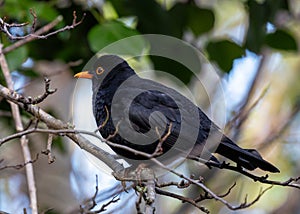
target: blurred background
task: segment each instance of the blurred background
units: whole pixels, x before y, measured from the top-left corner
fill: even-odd
[[[115,0],[72,0],[29,1],[0,0],[0,15],[8,23],[21,23],[34,21],[29,9],[34,9],[38,17],[37,29],[54,20],[58,16],[62,16],[63,20],[55,29],[72,24],[73,11],[77,11],[78,20],[86,13],[84,21],[75,29],[63,32],[48,38],[34,41],[11,52],[6,55],[14,81],[15,90],[29,96],[36,96],[42,94],[44,87],[43,76],[51,78],[51,86],[59,90],[39,105],[43,109],[62,120],[91,131],[97,126],[91,118],[90,83],[84,80],[76,82],[73,75],[81,70],[90,58],[101,49],[114,42],[130,36],[146,34],[162,34],[178,38],[197,48],[208,60],[196,74],[205,78],[205,74],[211,67],[220,75],[225,96],[226,110],[226,126],[224,131],[240,145],[245,148],[257,148],[264,158],[278,167],[282,173],[270,175],[271,179],[284,181],[292,177],[300,176],[300,138],[299,131],[300,57],[299,53],[300,35],[300,2],[296,0],[128,0],[121,1]],[[99,190],[97,201],[99,207],[118,194],[121,200],[107,208],[107,213],[136,213],[135,204],[137,197],[134,191],[122,192],[122,186],[111,176],[108,168],[83,152],[74,144],[61,137],[54,137],[53,153],[57,160],[49,166],[46,156],[41,155],[34,165],[37,187],[39,211],[49,213],[79,213],[79,206],[94,195],[97,175]],[[261,188],[268,186],[253,181],[236,173],[217,169],[210,170],[196,163],[188,162],[178,168],[187,175],[192,174],[203,177],[206,184],[216,193],[224,193],[236,181],[236,186],[225,199],[233,204],[243,203],[246,193],[249,200],[255,198]],[[189,88],[199,106],[208,108],[211,103],[218,102],[220,92],[216,91],[208,99],[201,96],[197,79],[193,73],[180,64],[162,57],[148,56],[135,59],[131,64],[136,70],[151,69],[167,72]],[[6,169],[0,171],[0,211],[12,213],[22,213],[23,208],[30,209],[24,170]],[[296,189],[275,186],[250,208],[235,213],[300,213],[300,192]],[[201,213],[194,207],[173,199],[158,196],[156,213]],[[18,139],[0,147],[0,166],[24,163]],[[0,139],[15,132],[9,104],[5,100],[0,98]],[[33,157],[46,148],[47,135],[32,134],[29,139]],[[206,207],[213,213],[233,213],[220,203],[213,200],[207,200],[201,204]],[[145,53],[150,48],[143,43],[129,44],[134,54]],[[153,71],[151,77],[172,85],[182,92],[183,88],[171,79],[161,77]],[[22,36],[30,32],[30,27],[14,27],[9,30],[14,35]],[[6,47],[14,43],[1,33],[1,43]],[[195,197],[200,193],[198,189],[183,192],[186,196]],[[26,125],[32,117],[24,112],[22,119]],[[167,174],[164,181],[179,179]],[[0,76],[1,84],[6,85],[1,71]],[[175,188],[169,188],[170,191],[183,193]],[[103,143],[95,141],[103,148],[107,146]],[[255,174],[264,175],[261,171],[257,170]],[[214,84],[208,90],[214,91]]]

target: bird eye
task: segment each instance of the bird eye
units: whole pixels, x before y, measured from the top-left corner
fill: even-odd
[[[96,70],[96,74],[99,75],[101,75],[104,71],[103,67],[99,66]]]

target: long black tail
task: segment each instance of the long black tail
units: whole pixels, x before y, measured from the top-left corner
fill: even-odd
[[[224,136],[223,137],[216,151],[216,153],[217,153],[237,163],[238,165],[243,167],[249,170],[253,170],[257,168],[259,168],[266,171],[273,172],[280,172],[279,169],[274,166],[270,163],[264,160],[261,156],[256,150],[252,149],[243,149],[237,145],[231,140],[228,137]]]

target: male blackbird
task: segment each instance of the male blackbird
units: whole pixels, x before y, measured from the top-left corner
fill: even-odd
[[[140,78],[124,59],[114,55],[104,55],[97,58],[89,70],[76,74],[75,78],[87,78],[92,80],[93,98],[92,102],[94,116],[102,137],[106,138],[110,136],[110,141],[117,144],[124,145],[133,149],[150,154],[165,155],[175,147],[176,155],[185,154],[186,158],[194,159],[201,158],[204,150],[212,144],[216,145],[212,152],[217,153],[236,162],[238,166],[251,170],[258,168],[266,171],[275,172],[279,172],[279,169],[263,159],[259,153],[253,149],[243,149],[235,144],[232,140],[225,136],[215,124],[197,107],[187,98],[172,89],[150,80]],[[148,158],[125,149],[110,146],[116,153],[128,159],[135,160],[144,160]],[[215,138],[217,142],[207,141],[211,133],[215,136],[220,136]],[[217,162],[217,159],[210,154],[207,159]],[[182,139],[175,146],[175,143],[179,138]]]

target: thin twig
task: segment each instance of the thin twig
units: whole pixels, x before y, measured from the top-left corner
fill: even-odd
[[[237,172],[244,175],[249,178],[251,178],[254,182],[258,181],[261,183],[269,184],[273,185],[282,186],[287,186],[295,188],[300,189],[300,185],[293,183],[300,180],[300,177],[293,178],[289,178],[288,180],[282,182],[278,181],[270,180],[267,178],[269,177],[268,175],[262,176],[257,176],[246,171],[242,168],[241,167],[233,166],[228,163],[223,162],[221,164],[213,162],[212,162],[205,163],[209,166],[207,167],[216,167],[222,169],[226,169],[228,170]]]
[[[13,50],[22,46],[25,44],[37,39],[39,38],[35,37],[31,36],[32,37],[28,37],[25,39],[20,40],[3,49],[3,53],[5,54],[12,51]],[[53,20],[53,21],[46,25],[41,28],[35,32],[36,35],[40,35],[45,33],[49,31],[59,24],[63,19],[63,16],[60,15]],[[31,35],[30,33],[29,35]]]
[[[143,155],[153,161],[157,165],[184,179],[192,184],[197,186],[204,190],[208,194],[214,199],[221,202],[225,205],[230,209],[240,209],[253,202],[242,204],[244,205],[234,206],[229,203],[221,197],[217,195],[211,190],[201,182],[192,178],[187,177],[167,167],[156,159],[151,157],[151,155],[140,151],[135,150],[126,146],[112,143],[107,140],[109,139],[103,139],[99,136],[92,132],[83,131],[77,130],[73,130],[66,124],[61,121],[54,118],[40,109],[33,105],[29,104],[26,109],[26,110],[40,119],[40,120],[45,122],[49,127],[55,129],[40,129],[34,128],[32,132],[37,132],[39,131],[45,133],[49,133],[61,135],[65,135],[69,137],[75,141],[80,147],[85,149],[93,154],[92,151],[98,151],[96,146],[90,144],[86,144],[86,141],[82,142],[82,136],[78,133],[92,135],[105,142],[109,145],[115,147],[121,148],[139,155]],[[20,102],[16,99],[19,95],[15,93],[0,85],[0,95],[5,97],[6,99],[18,104],[23,109],[25,104]],[[23,133],[17,133],[19,137],[23,135],[28,134],[30,129],[23,131]],[[261,191],[257,200],[258,200],[265,191]],[[106,159],[107,164],[111,164],[111,162]],[[292,181],[286,184],[289,185]],[[279,184],[277,184],[283,186],[285,185]],[[100,155],[101,160],[102,156]]]
[[[44,35],[40,35],[35,33],[31,33],[24,36],[15,36],[10,33],[9,28],[14,27],[16,27],[15,24],[9,24],[5,22],[0,18],[0,30],[4,33],[12,40],[27,40],[27,39],[32,37],[38,39],[45,39],[53,35],[55,35],[62,32],[73,29],[82,23],[86,15],[84,12],[82,19],[78,21],[77,22],[77,18],[76,11],[73,11],[73,18],[72,25],[68,25],[55,31],[49,33]],[[29,23],[22,23],[22,24],[17,27],[28,25],[27,24]],[[34,27],[36,19],[35,21],[35,18],[32,27]],[[61,19],[62,19],[62,17],[58,18]]]
[[[95,213],[98,213],[106,211],[107,208],[110,204],[118,202],[120,199],[118,196],[114,196],[110,201],[102,205],[102,207],[98,210],[95,211]]]
[[[190,186],[190,182],[185,182],[185,180],[181,180],[180,182],[170,181],[172,182],[161,183],[157,183],[156,186],[160,188],[172,186],[176,186],[176,187],[181,189],[182,188],[186,188]]]
[[[49,79],[45,77],[44,79],[45,87],[45,92],[41,95],[40,95],[35,98],[29,97],[25,97],[21,96],[18,101],[19,101],[25,104],[31,104],[35,105],[42,102],[50,95],[56,92],[58,90],[56,89],[50,89],[50,79]]]
[[[294,120],[296,117],[296,116],[300,111],[300,103],[297,103],[293,110],[291,111],[289,116],[287,117],[285,121],[277,131],[272,134],[268,135],[268,136],[264,141],[260,143],[261,147],[263,148],[270,145],[276,140],[280,137],[281,137],[284,132],[289,128],[291,124]]]
[[[48,163],[51,164],[55,161],[55,156],[52,156],[52,148],[53,138],[53,134],[49,134],[48,137],[46,150],[41,152],[43,153],[41,154],[44,154],[48,156]]]
[[[161,136],[157,127],[155,127],[156,132],[159,138],[159,141],[154,152],[153,151],[152,157],[158,156],[162,154],[163,152],[162,144],[164,143],[166,139],[170,136],[172,128],[172,123],[170,123],[168,127],[168,130],[166,134],[162,137]]]
[[[72,132],[72,127],[69,126],[71,125],[60,120],[55,118],[51,115],[47,113],[37,106],[30,104],[26,105],[18,101],[18,100],[21,95],[5,87],[0,84],[0,96],[4,97],[7,100],[12,102],[16,104],[23,109],[34,116],[39,119],[39,121],[43,122],[50,128],[57,130],[63,129],[67,129],[71,132],[66,132],[66,136],[76,143],[81,149],[83,149],[96,157],[102,161],[114,171],[116,172],[120,172],[124,170],[123,165],[118,162],[114,157],[114,156],[100,148],[96,146],[88,140],[78,133],[77,135]]]
[[[196,198],[193,200],[197,203],[201,201],[209,199],[213,199],[213,197],[206,192],[203,193],[205,194],[201,194]],[[223,198],[230,194],[231,190],[236,186],[236,182],[234,182],[232,186],[229,187],[226,193],[219,195],[217,195],[221,198]]]
[[[51,36],[59,33],[65,31],[70,30],[76,27],[82,23],[86,15],[84,12],[82,19],[78,21],[77,20],[76,12],[74,10],[73,14],[73,18],[72,25],[68,25],[64,27],[50,33],[43,35],[45,33],[51,30],[52,29],[60,23],[63,19],[61,15],[48,24],[44,26],[35,32],[22,37],[18,36],[14,36],[10,34],[8,28],[12,26],[12,24],[9,24],[5,23],[0,17],[0,30],[4,32],[9,38],[15,40],[13,39],[21,40],[7,47],[2,50],[2,53],[7,53],[19,47],[20,47],[29,42],[38,39],[45,39]],[[26,25],[29,23],[24,23],[19,26],[22,26]]]
[[[33,19],[33,20],[30,33],[34,33],[36,26],[37,20],[37,16],[34,9],[30,9],[30,14],[32,15]]]
[[[46,129],[32,128],[11,135],[4,138],[0,139],[0,146],[9,141],[16,138],[33,133],[48,133],[55,134],[60,136],[64,136],[70,134],[84,134],[92,136],[98,139],[103,142],[106,142],[109,146],[120,148],[148,158],[158,165],[165,169],[169,170],[168,168],[156,159],[150,154],[139,151],[123,145],[113,143],[92,132],[84,130],[66,129],[57,130],[51,129]],[[292,183],[300,180],[300,177],[294,178],[289,178],[288,180],[281,182],[280,181],[268,180],[268,176],[264,176],[260,177],[252,174],[242,168],[230,165],[225,162],[221,164],[213,162],[207,162],[208,167],[216,167],[221,169],[225,169],[237,172],[246,176],[254,180],[254,181],[258,181],[262,183],[280,186],[287,186],[296,188],[300,190],[300,185]]]
[[[38,159],[39,155],[37,152],[35,159],[29,161],[24,163],[13,165],[7,165],[0,167],[0,171],[6,169],[14,169],[19,170],[23,168],[28,164],[30,164],[35,163]],[[2,162],[1,160],[0,163]]]
[[[85,204],[84,205],[80,205],[80,212],[82,213],[86,213],[96,207],[97,203],[96,202],[96,198],[98,194],[99,189],[98,186],[98,175],[96,175],[96,181],[95,192],[94,194],[90,199],[86,200]]]
[[[269,87],[268,85],[262,92],[259,96],[248,109],[245,105],[243,108],[243,110],[240,110],[228,123],[226,128],[230,130],[230,129],[235,126],[233,125],[237,122],[235,121],[239,121],[239,123],[244,122],[247,118],[248,116],[252,111],[264,97],[267,94]]]
[[[193,199],[186,197],[170,192],[157,188],[155,188],[157,194],[163,195],[177,199],[183,202],[186,202],[192,204],[192,205],[200,210],[205,213],[210,213],[208,209],[204,207],[197,204]]]

